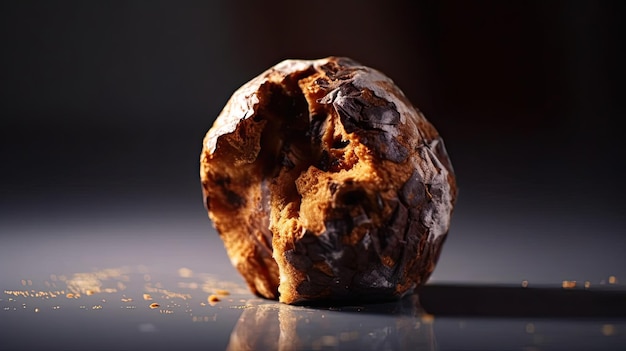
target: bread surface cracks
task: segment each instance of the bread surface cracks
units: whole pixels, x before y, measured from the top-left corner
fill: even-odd
[[[261,138],[261,156],[259,161],[263,168],[263,184],[267,184],[268,197],[261,200],[268,202],[269,214],[269,229],[272,234],[273,257],[279,267],[280,281],[278,289],[281,301],[293,301],[298,294],[297,289],[300,283],[308,278],[305,272],[293,266],[286,256],[295,249],[295,243],[306,233],[321,234],[325,229],[325,221],[331,218],[333,193],[340,185],[354,180],[350,179],[350,172],[360,159],[352,146],[359,144],[343,128],[336,113],[330,105],[321,105],[316,102],[326,93],[320,89],[311,89],[316,86],[313,82],[320,74],[314,74],[307,77],[297,78],[289,76],[279,83],[275,82],[269,90],[270,95],[265,97],[267,104],[261,108],[256,116],[258,120],[268,120]],[[319,267],[320,269],[332,274],[330,267]]]
[[[254,294],[290,304],[311,301],[363,298],[374,300],[400,297],[425,281],[431,272],[447,230],[456,190],[449,160],[436,131],[410,103],[390,80],[376,71],[343,59],[329,58],[316,61],[285,61],[268,70],[237,90],[207,134],[201,159],[202,185],[209,215],[221,236],[233,264],[243,276]]]
[[[226,243],[226,249],[244,258],[232,263],[242,272],[250,272],[250,268],[265,277],[265,281],[251,273],[246,278],[253,292],[265,297],[287,299],[296,294],[297,285],[307,278],[305,272],[294,268],[285,258],[285,254],[294,249],[294,243],[306,233],[317,235],[325,231],[326,223],[350,216],[355,219],[356,227],[344,236],[345,242],[353,244],[360,241],[369,226],[379,226],[392,211],[385,200],[395,196],[393,180],[403,182],[405,177],[391,176],[387,173],[403,174],[395,163],[377,160],[366,146],[361,143],[357,134],[347,132],[332,105],[318,103],[328,92],[314,83],[323,73],[312,71],[306,71],[289,75],[279,80],[269,79],[258,91],[259,105],[254,115],[241,121],[234,132],[219,139],[213,162],[220,177],[226,176],[228,183],[211,206],[212,218]],[[324,262],[318,262],[316,269],[332,275],[332,269]],[[260,258],[261,264],[248,262]],[[380,166],[374,162],[388,164]]]
[[[281,254],[293,248],[293,242],[307,231],[317,234],[324,231],[326,222],[333,216],[328,214],[336,204],[336,199],[353,201],[364,193],[351,193],[349,188],[357,188],[359,183],[370,183],[378,176],[371,165],[369,151],[359,143],[355,136],[346,132],[331,105],[316,103],[327,93],[313,83],[321,74],[315,73],[307,76],[292,74],[279,81],[269,80],[258,90],[259,105],[255,114],[249,118],[241,121],[234,132],[219,139],[213,162],[214,167],[220,175],[214,182],[222,186],[221,194],[212,197],[211,216],[220,232],[238,232],[233,235],[221,235],[229,241],[230,251],[238,250],[245,257],[262,256],[266,267],[253,267],[268,275],[281,274],[283,283],[288,275],[302,275],[287,264]],[[267,293],[271,288],[257,279],[251,278],[253,291],[265,296],[275,296],[277,292]],[[271,254],[282,270],[289,271],[280,273],[267,256]],[[232,262],[239,267],[251,264],[246,262]],[[251,240],[260,245],[245,245]]]

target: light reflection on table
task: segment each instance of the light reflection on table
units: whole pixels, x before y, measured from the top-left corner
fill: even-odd
[[[575,320],[536,318],[480,318],[430,315],[420,307],[418,296],[414,294],[396,302],[348,306],[322,307],[290,306],[254,297],[239,279],[228,280],[210,273],[196,272],[184,266],[169,272],[160,272],[145,265],[96,269],[90,272],[49,272],[49,278],[42,281],[25,278],[9,282],[4,281],[0,305],[1,349],[145,349],[264,350],[415,350],[475,349],[490,348],[546,350],[557,349],[583,349],[612,350],[626,344],[626,320],[603,318]]]
[[[377,305],[347,306],[317,309],[272,303],[258,299],[248,301],[247,306],[230,336],[228,351],[243,350],[280,350],[287,351],[308,349],[315,350],[329,349],[370,350],[436,350],[436,344],[432,327],[433,317],[422,311],[417,302],[417,296],[413,295],[399,302]]]
[[[160,349],[167,345],[155,341],[169,339],[184,332],[190,345],[212,349],[243,350],[298,350],[349,349],[372,350],[403,350],[415,348],[434,351],[435,345],[431,316],[419,309],[417,296],[386,304],[317,308],[290,306],[254,297],[241,282],[223,280],[209,273],[197,273],[183,266],[173,275],[155,273],[145,266],[100,269],[91,272],[51,273],[46,281],[22,279],[3,289],[0,301],[4,337],[0,343],[0,349],[54,348],[56,344],[64,348],[90,348],[95,341],[93,335],[102,334],[103,330],[92,326],[105,324],[108,344],[97,343],[99,347],[110,345],[133,349],[148,347]],[[37,334],[37,338],[12,337],[26,333]],[[77,334],[92,335],[88,338],[70,337]],[[224,327],[235,323],[229,330]],[[202,323],[208,328],[198,328]]]

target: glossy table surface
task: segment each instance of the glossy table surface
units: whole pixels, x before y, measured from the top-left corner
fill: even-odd
[[[128,224],[89,226],[90,234],[85,236],[73,224],[42,235],[43,228],[35,226],[4,226],[3,230],[12,230],[19,235],[4,237],[0,250],[0,350],[174,350],[535,350],[626,350],[626,289],[616,281],[590,285],[579,282],[573,287],[564,288],[559,281],[552,285],[516,284],[473,284],[433,280],[416,294],[396,302],[334,306],[290,306],[254,297],[230,264],[216,234],[198,235],[183,224],[162,228]]]

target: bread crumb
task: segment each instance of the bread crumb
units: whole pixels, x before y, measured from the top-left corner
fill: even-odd
[[[524,288],[528,287],[528,282],[527,280],[523,280],[521,286],[522,284],[523,289]]]
[[[209,304],[214,305],[221,300],[220,299],[217,295],[212,294],[212,295],[209,296],[207,300],[208,300]]]
[[[161,306],[157,303],[152,303],[148,306],[152,309],[155,309],[160,307]]]
[[[435,318],[434,315],[430,314],[423,314],[421,317],[421,322],[425,324],[431,324],[433,323]]]
[[[602,327],[601,331],[604,336],[610,336],[614,334],[615,334],[615,329],[614,325],[610,324],[604,324]]]
[[[191,278],[193,275],[193,271],[190,269],[186,267],[183,267],[178,270],[178,272],[179,276],[183,278]]]
[[[617,282],[617,278],[614,276],[609,276],[608,281],[609,284],[616,284]]]
[[[572,281],[564,280],[562,283],[562,287],[565,289],[571,289],[576,287],[576,281]]]
[[[152,300],[152,296],[149,294],[143,294],[143,299],[147,301]]]
[[[228,290],[222,289],[216,289],[215,292],[216,295],[226,296],[230,295],[230,292]]]

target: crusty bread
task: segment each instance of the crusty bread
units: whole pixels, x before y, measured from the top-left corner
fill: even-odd
[[[331,57],[314,61],[286,60],[266,71],[235,92],[204,139],[200,172],[205,203],[210,217],[224,242],[229,257],[255,294],[289,304],[328,300],[383,300],[401,297],[426,281],[434,268],[448,230],[457,192],[454,174],[442,140],[435,129],[407,99],[391,80],[379,72],[346,58]]]

